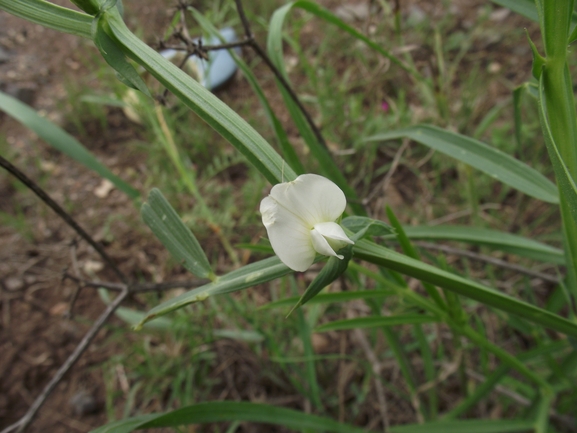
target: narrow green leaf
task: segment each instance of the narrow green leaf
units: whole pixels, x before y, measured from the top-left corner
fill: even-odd
[[[544,66],[547,60],[542,56],[540,54],[536,46],[531,39],[528,31],[526,29],[526,34],[532,53],[533,58],[532,69],[532,74],[535,79],[539,80]]]
[[[547,109],[545,106],[545,100],[543,82],[543,77],[539,86],[540,95],[539,102],[539,113],[545,141],[550,159],[554,169],[557,180],[559,184],[559,188],[563,190],[564,196],[567,201],[568,208],[573,219],[573,224],[577,226],[577,185],[566,164],[554,139],[548,119]]]
[[[296,8],[301,9],[313,14],[318,17],[348,33],[357,39],[363,42],[372,49],[387,58],[394,64],[398,66],[419,80],[423,79],[419,72],[410,66],[406,64],[400,59],[389,51],[383,48],[381,44],[372,41],[363,34],[347,24],[327,9],[315,2],[303,0],[290,3],[275,11],[286,15],[290,9]],[[278,55],[282,56],[282,51],[276,50],[274,54],[277,58],[276,61],[278,61]],[[269,32],[272,32],[272,23]],[[288,10],[279,12],[284,8]]]
[[[326,147],[322,145],[302,112],[285,87],[277,80],[277,85],[282,96],[285,104],[293,120],[310,151],[319,164],[323,174],[332,180],[342,189],[355,213],[362,214],[366,213],[362,205],[358,204],[359,201],[356,193],[334,161],[333,157]],[[267,49],[269,57],[273,63],[283,76],[288,83],[289,79],[285,67],[282,46],[282,31],[285,18],[292,9],[310,3],[305,1],[302,1],[294,3],[290,3],[276,10],[271,18],[267,43]]]
[[[360,216],[350,216],[345,218],[341,221],[341,225],[355,234],[355,240],[367,236],[376,236],[378,237],[385,236],[394,238],[396,236],[395,231],[390,225],[382,221]]]
[[[219,338],[224,338],[251,343],[260,343],[265,340],[265,336],[259,332],[253,330],[223,329],[215,329],[212,333],[214,337]],[[155,321],[150,322],[154,323]]]
[[[513,100],[514,116],[515,136],[516,140],[517,148],[522,149],[521,130],[522,124],[521,111],[521,107],[522,97],[525,89],[526,83],[516,88],[513,92]]]
[[[278,257],[274,256],[248,265],[217,278],[212,282],[171,299],[155,307],[148,312],[137,328],[141,327],[144,323],[151,320],[156,317],[163,315],[192,303],[203,301],[211,296],[238,291],[266,282],[279,278],[293,271],[282,263]]]
[[[44,0],[0,0],[0,9],[17,16],[40,25],[66,33],[72,34],[86,38],[92,39],[91,25],[93,17],[89,15],[66,8],[57,5]]]
[[[539,16],[537,8],[535,4],[535,0],[492,0],[492,2],[506,8],[535,22],[539,22]],[[571,44],[577,37],[577,14],[574,10],[571,16],[571,26],[573,27],[573,31],[568,41],[567,45]]]
[[[520,432],[527,433],[533,430],[533,422],[524,420],[462,420],[458,421],[445,421],[435,422],[418,425],[397,426],[390,429],[391,433],[487,433],[507,433]]]
[[[492,390],[508,372],[511,366],[507,364],[502,364],[489,375],[485,379],[469,396],[460,402],[448,412],[443,415],[443,419],[454,419],[464,414],[485,397],[489,397]],[[549,356],[559,351],[566,349],[569,345],[568,340],[562,340],[544,344],[526,352],[516,354],[516,358],[527,366],[527,361],[544,355]]]
[[[0,91],[0,109],[15,119],[34,132],[51,146],[84,165],[89,169],[94,171],[104,178],[110,180],[117,188],[125,193],[132,198],[137,198],[140,193],[110,171],[91,153],[79,142],[72,136],[49,120],[38,115],[32,108],[18,100]]]
[[[118,307],[115,311],[115,315],[129,325],[134,326],[143,320],[145,313],[125,307]],[[160,317],[155,320],[149,322],[144,325],[144,329],[163,331],[174,329],[174,325],[173,321],[165,317]],[[98,289],[98,293],[103,302],[108,305],[110,302],[110,297],[107,290],[103,289]]]
[[[419,314],[399,314],[401,315],[389,316],[373,316],[340,320],[327,323],[320,326],[315,329],[316,332],[323,332],[339,330],[361,329],[412,324],[433,323],[439,321],[435,317]]]
[[[139,39],[126,27],[117,10],[114,8],[104,13],[102,19],[106,19],[112,34],[125,53],[151,73],[156,79],[202,119],[206,122],[243,154],[251,164],[273,184],[296,179],[296,174],[263,138],[246,121],[209,91],[183,71],[149,47]]]
[[[321,398],[321,392],[317,377],[315,361],[315,354],[312,341],[312,326],[305,317],[303,310],[299,309],[297,312],[297,326],[303,349],[305,372],[305,385],[308,390],[307,394],[316,409],[320,411],[324,410]],[[294,293],[298,293],[298,289],[294,275],[289,278],[293,294]]]
[[[545,141],[550,160],[553,166],[560,193],[562,198],[560,205],[564,231],[564,245],[566,253],[567,277],[567,288],[577,300],[577,187],[576,183],[577,169],[577,155],[574,141],[577,136],[577,125],[575,121],[575,104],[568,66],[566,62],[560,72],[562,79],[558,80],[552,73],[556,68],[547,68],[542,75],[539,85],[539,115]],[[547,81],[547,91],[544,89]]]
[[[233,50],[229,50],[230,54],[256,94],[275,133],[277,139],[281,147],[283,155],[288,164],[294,169],[297,174],[304,174],[306,171],[294,149],[283,126],[275,114],[268,100],[250,67]],[[218,30],[199,12],[194,8],[188,7],[195,19],[204,30],[215,36],[219,35]]]
[[[404,253],[413,259],[420,260],[419,254],[412,244],[396,216],[390,207],[386,205],[386,212],[389,220],[397,233],[397,238]],[[428,294],[440,308],[447,310],[447,305],[435,287],[429,283],[423,281],[423,286]]]
[[[319,294],[308,301],[309,305],[329,303],[336,303],[352,301],[353,300],[379,298],[391,296],[397,292],[390,290],[363,290],[365,291],[343,292]],[[266,304],[258,308],[260,309],[269,309],[287,307],[292,305],[300,299],[300,296],[294,296]]]
[[[192,273],[202,278],[215,278],[208,260],[196,238],[187,226],[186,227],[176,212],[158,189],[152,189],[148,197],[148,201],[142,205],[141,214],[144,221],[177,261]]]
[[[536,6],[534,0],[492,0],[492,2],[506,8],[535,22],[539,22],[539,18]]]
[[[164,427],[176,427],[185,425],[218,422],[239,421],[260,423],[284,426],[289,429],[299,431],[313,430],[340,433],[368,433],[365,429],[338,422],[328,418],[307,414],[300,411],[263,404],[244,402],[220,401],[200,403],[182,408],[163,414],[154,414],[117,421],[93,430],[92,433],[128,433],[137,429],[148,429]]]
[[[415,260],[384,247],[362,239],[354,245],[353,251],[355,257],[416,278],[478,301],[484,304],[526,319],[530,321],[571,336],[577,336],[577,324],[545,310],[509,296],[475,282],[439,269],[425,263]]]
[[[98,49],[105,60],[117,73],[122,82],[133,89],[139,90],[148,97],[152,97],[144,81],[133,65],[128,62],[123,52],[115,43],[106,32],[104,28],[106,21],[96,17],[96,21],[93,25],[94,31],[93,40]]]
[[[345,272],[352,256],[352,246],[349,245],[338,252],[345,258],[341,259],[337,257],[330,257],[325,265],[314,279],[309,285],[302,296],[289,313],[289,315],[297,308],[303,305],[313,298],[323,289],[334,281]]]
[[[440,225],[438,226],[404,226],[405,232],[410,239],[421,240],[445,240],[458,241],[478,245],[483,245],[500,250],[536,260],[562,265],[565,263],[565,259],[563,250],[520,236],[495,230],[465,226],[451,225]]]
[[[498,180],[531,196],[550,203],[559,204],[558,192],[554,184],[537,171],[516,159],[504,153],[477,140],[430,125],[418,125],[410,128],[379,134],[365,139],[365,141],[386,141],[406,137],[427,146],[459,161],[464,162]]]

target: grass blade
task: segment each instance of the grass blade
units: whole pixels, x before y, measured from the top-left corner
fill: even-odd
[[[139,197],[140,193],[114,174],[107,168],[77,140],[72,136],[52,122],[40,116],[32,108],[16,99],[0,91],[0,109],[15,119],[34,132],[45,141],[54,148],[79,162],[89,169],[94,171],[104,178],[110,180],[117,188],[125,193],[133,199]]]
[[[297,312],[297,327],[303,347],[303,353],[304,357],[306,384],[308,388],[308,393],[309,397],[316,409],[322,411],[323,409],[323,405],[321,399],[320,389],[317,377],[314,355],[315,355],[313,347],[311,335],[312,333],[311,326],[306,319],[303,310],[299,309]],[[293,276],[290,280],[293,293],[298,293],[296,282]]]
[[[539,22],[539,18],[536,6],[534,0],[492,0],[492,2],[506,8],[535,22]]]
[[[397,292],[390,290],[363,290],[365,291],[343,292],[323,294],[319,294],[306,303],[310,305],[329,303],[346,302],[354,300],[387,297],[395,294]],[[266,304],[258,308],[260,309],[269,309],[287,307],[294,305],[302,297],[298,296],[294,296]]]
[[[262,423],[284,426],[292,430],[302,431],[309,429],[313,430],[340,433],[366,433],[365,429],[337,422],[331,419],[309,414],[294,410],[263,404],[244,402],[221,401],[223,402],[205,402],[178,409],[164,414],[156,414],[137,417],[111,423],[105,426],[95,429],[91,433],[126,433],[139,429],[147,429],[163,427],[176,427],[184,425],[215,422],[238,421]]]
[[[525,433],[533,430],[533,423],[529,421],[519,420],[464,420],[458,421],[435,422],[418,425],[411,425],[394,427],[390,429],[391,433],[485,433],[504,433],[521,432]]]
[[[331,179],[342,189],[355,212],[362,215],[366,213],[362,205],[358,204],[359,200],[356,193],[334,161],[333,157],[326,147],[320,142],[298,106],[284,86],[277,79],[277,84],[291,117],[308,147],[311,153],[317,161],[324,175]],[[271,18],[267,43],[267,49],[269,57],[273,63],[287,81],[289,81],[284,64],[284,60],[282,46],[282,31],[284,22],[286,17],[291,10],[299,5],[307,2],[297,2],[295,3],[290,3],[276,10]]]
[[[397,238],[404,253],[413,259],[420,260],[420,257],[417,251],[412,244],[400,223],[390,207],[386,205],[386,212],[389,219],[397,234]],[[437,290],[437,288],[424,281],[423,286],[429,295],[439,307],[446,310],[447,306],[445,302]]]
[[[245,77],[248,81],[259,100],[274,131],[277,139],[282,149],[283,155],[288,164],[294,169],[297,174],[304,174],[306,172],[293,147],[288,138],[288,136],[281,123],[275,114],[271,106],[255,76],[250,68],[242,58],[236,54],[234,50],[229,50],[230,54]],[[195,8],[190,7],[189,10],[202,28],[209,33],[218,37],[220,34],[216,28]]]
[[[545,310],[509,296],[475,282],[439,269],[425,263],[415,260],[389,249],[364,240],[355,243],[354,250],[354,256],[361,259],[433,284],[437,286],[478,301],[484,304],[523,318],[568,335],[577,336],[577,324]]]
[[[550,124],[548,118],[547,108],[545,106],[545,100],[543,80],[542,77],[539,88],[540,93],[539,104],[539,112],[546,145],[555,172],[556,178],[559,184],[559,188],[563,190],[565,196],[568,202],[571,217],[573,218],[574,224],[577,224],[577,185],[570,172],[553,137]]]
[[[209,278],[214,279],[215,277],[207,258],[196,238],[187,226],[186,227],[176,212],[158,189],[153,189],[148,196],[148,201],[142,205],[141,214],[144,221],[163,244],[170,252],[176,260],[192,273],[202,278]]]
[[[385,49],[379,44],[372,41],[360,32],[347,24],[327,9],[316,3],[311,1],[301,0],[290,4],[284,7],[298,8],[313,14],[318,17],[348,33],[357,39],[363,42],[372,49],[388,59],[394,64],[398,66],[410,74],[415,78],[419,80],[423,80],[423,78],[418,71],[408,65],[389,51]]]
[[[90,39],[92,38],[91,30],[92,16],[42,0],[0,0],[0,9],[4,10],[14,15],[49,28]]]
[[[563,250],[527,238],[512,234],[488,229],[465,226],[451,225],[440,225],[438,226],[405,226],[404,231],[410,239],[423,240],[446,240],[463,242],[478,245],[482,245],[536,260],[562,265],[566,262]]]
[[[439,320],[434,317],[421,314],[399,314],[401,315],[389,316],[373,316],[350,319],[339,320],[327,323],[320,326],[315,329],[316,332],[324,332],[340,330],[363,329],[379,327],[392,326],[411,324],[433,323]]]
[[[405,129],[379,134],[365,139],[365,141],[383,141],[397,139],[405,137],[434,149],[446,155],[469,165],[510,186],[519,190],[532,197],[554,204],[559,204],[558,191],[554,184],[541,174],[529,166],[497,149],[469,137],[429,125],[419,125]]]
[[[266,282],[279,278],[293,271],[281,262],[279,258],[275,256],[250,264],[221,277],[217,277],[213,282],[189,291],[158,305],[149,311],[136,328],[140,328],[146,322],[192,303],[203,301],[211,296],[238,291]]]
[[[336,257],[330,257],[325,265],[314,279],[309,285],[299,300],[288,314],[290,315],[296,309],[305,304],[316,296],[322,290],[333,282],[345,272],[352,256],[352,246],[347,246],[347,247],[339,251],[344,257],[343,259]]]
[[[140,91],[148,97],[152,97],[143,79],[131,63],[128,62],[123,52],[114,42],[106,32],[103,27],[105,23],[103,20],[98,19],[94,26],[94,36],[93,40],[100,53],[106,62],[117,72],[117,76],[123,83],[132,88]]]
[[[112,8],[106,11],[101,19],[106,19],[113,36],[128,56],[141,65],[164,86],[243,154],[251,164],[273,184],[296,179],[296,174],[261,135],[256,132],[250,125],[235,112],[195,80],[159,54],[135,36],[125,25],[116,8]]]

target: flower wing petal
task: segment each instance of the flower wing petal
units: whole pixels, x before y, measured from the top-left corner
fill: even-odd
[[[335,183],[324,177],[313,174],[302,174],[293,181],[276,185],[271,189],[270,197],[274,198],[277,202],[288,210],[299,216],[312,229],[316,223],[334,221],[344,212],[346,205],[346,198],[343,192]]]
[[[315,225],[314,227],[323,237],[327,238],[347,244],[354,244],[354,242],[348,238],[342,227],[338,224],[334,222],[323,222]]]
[[[274,251],[283,263],[293,270],[303,272],[307,270],[313,262],[316,254],[311,241],[310,230],[299,217],[282,206],[273,198],[269,197],[264,198],[261,202],[260,209],[262,216],[263,224],[265,225],[271,245]]]
[[[311,237],[313,246],[316,251],[322,255],[338,257],[341,261],[344,257],[341,255],[336,254],[336,253],[328,242],[326,238],[316,229],[311,230]]]

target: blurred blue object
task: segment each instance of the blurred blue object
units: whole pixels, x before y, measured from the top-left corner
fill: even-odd
[[[237,68],[236,64],[227,49],[208,51],[209,60],[207,61],[196,56],[191,56],[183,69],[201,83],[205,87],[210,90],[214,90],[228,81],[234,74]],[[228,27],[220,30],[220,33],[226,43],[236,42],[237,38],[234,29]],[[174,61],[179,55],[182,56],[183,51],[178,51],[171,49],[160,51],[162,56],[176,63],[179,63]],[[207,41],[205,38],[201,38],[202,45],[218,45],[222,43],[218,37],[214,36]],[[240,46],[233,49],[239,56],[241,52]]]

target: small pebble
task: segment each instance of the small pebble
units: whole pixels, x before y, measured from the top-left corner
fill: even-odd
[[[9,60],[10,60],[11,56],[9,52],[4,49],[5,48],[0,47],[0,64],[5,63]]]
[[[70,400],[70,404],[76,416],[83,416],[95,413],[98,409],[98,406],[96,400],[92,394],[85,390],[81,390],[76,393]]]
[[[4,282],[5,286],[8,291],[16,291],[21,289],[24,285],[23,281],[19,278],[15,277],[8,277]]]

